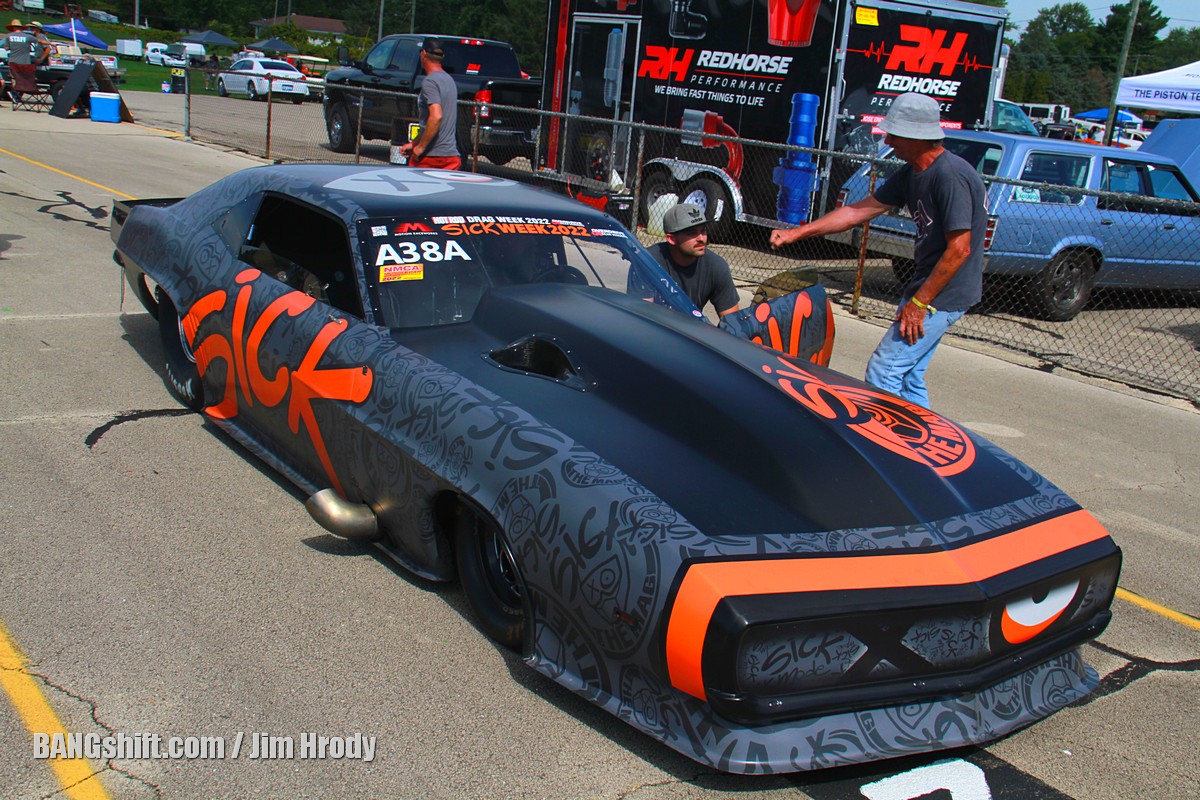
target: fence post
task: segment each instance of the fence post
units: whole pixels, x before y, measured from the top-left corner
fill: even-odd
[[[184,71],[185,108],[184,111],[185,141],[191,141],[190,113],[191,109],[191,97],[190,80],[188,79],[189,71],[185,66]]]
[[[359,165],[361,156],[360,147],[361,149],[361,139],[362,121],[365,105],[365,89],[360,88],[359,93],[359,108],[356,121],[355,142],[354,152],[355,156],[354,163]]]
[[[639,128],[638,133],[638,144],[636,164],[636,169],[634,177],[633,206],[633,212],[632,223],[630,227],[632,231],[636,234],[639,223],[640,209],[640,196],[641,190],[644,153],[645,135],[645,128]]]
[[[867,250],[867,245],[870,227],[870,219],[861,225],[862,232],[858,257],[855,283],[850,310],[853,315],[859,316],[859,304],[861,296]],[[877,176],[877,169],[873,166],[871,170],[867,197],[873,197]]]
[[[481,104],[473,104],[474,117],[471,160],[472,164],[471,172],[477,172],[480,130]]]
[[[271,156],[272,118],[273,120],[272,112],[273,108],[272,97],[272,82],[269,77],[266,97],[267,109],[266,136],[265,159],[270,160]]]

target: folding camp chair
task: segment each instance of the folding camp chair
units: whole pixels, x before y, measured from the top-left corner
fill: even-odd
[[[14,109],[22,108],[35,111],[50,110],[53,100],[49,87],[37,83],[35,71],[33,65],[22,65],[10,64],[11,85],[9,87],[9,95],[12,100]]]

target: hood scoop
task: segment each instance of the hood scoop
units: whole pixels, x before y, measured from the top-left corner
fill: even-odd
[[[554,381],[577,391],[586,391],[594,387],[594,382],[575,362],[569,350],[554,337],[546,334],[533,334],[500,349],[490,351],[482,356],[485,360],[502,369]]]

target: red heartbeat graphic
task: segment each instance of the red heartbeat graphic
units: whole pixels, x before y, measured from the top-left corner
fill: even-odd
[[[897,48],[889,49],[886,42],[877,44],[873,42],[865,49],[847,49],[848,53],[862,54],[867,58],[880,62],[891,59]],[[961,58],[954,62],[954,67],[962,67],[964,71],[976,71],[984,69],[992,69],[992,65],[981,63],[976,56],[969,54],[963,54]],[[909,45],[899,45],[900,51],[911,46]]]

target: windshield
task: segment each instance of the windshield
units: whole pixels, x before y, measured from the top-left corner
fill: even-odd
[[[1002,100],[995,100],[993,106],[992,120],[990,130],[1001,132],[1035,136],[1041,135],[1023,110],[1014,103]]]
[[[357,236],[367,275],[370,302],[380,323],[391,328],[411,328],[452,324],[469,321],[484,293],[493,288],[540,283],[557,283],[596,287],[634,295],[697,317],[703,316],[629,232],[609,220],[601,223],[539,217],[534,212],[516,216],[410,216],[360,220]]]

